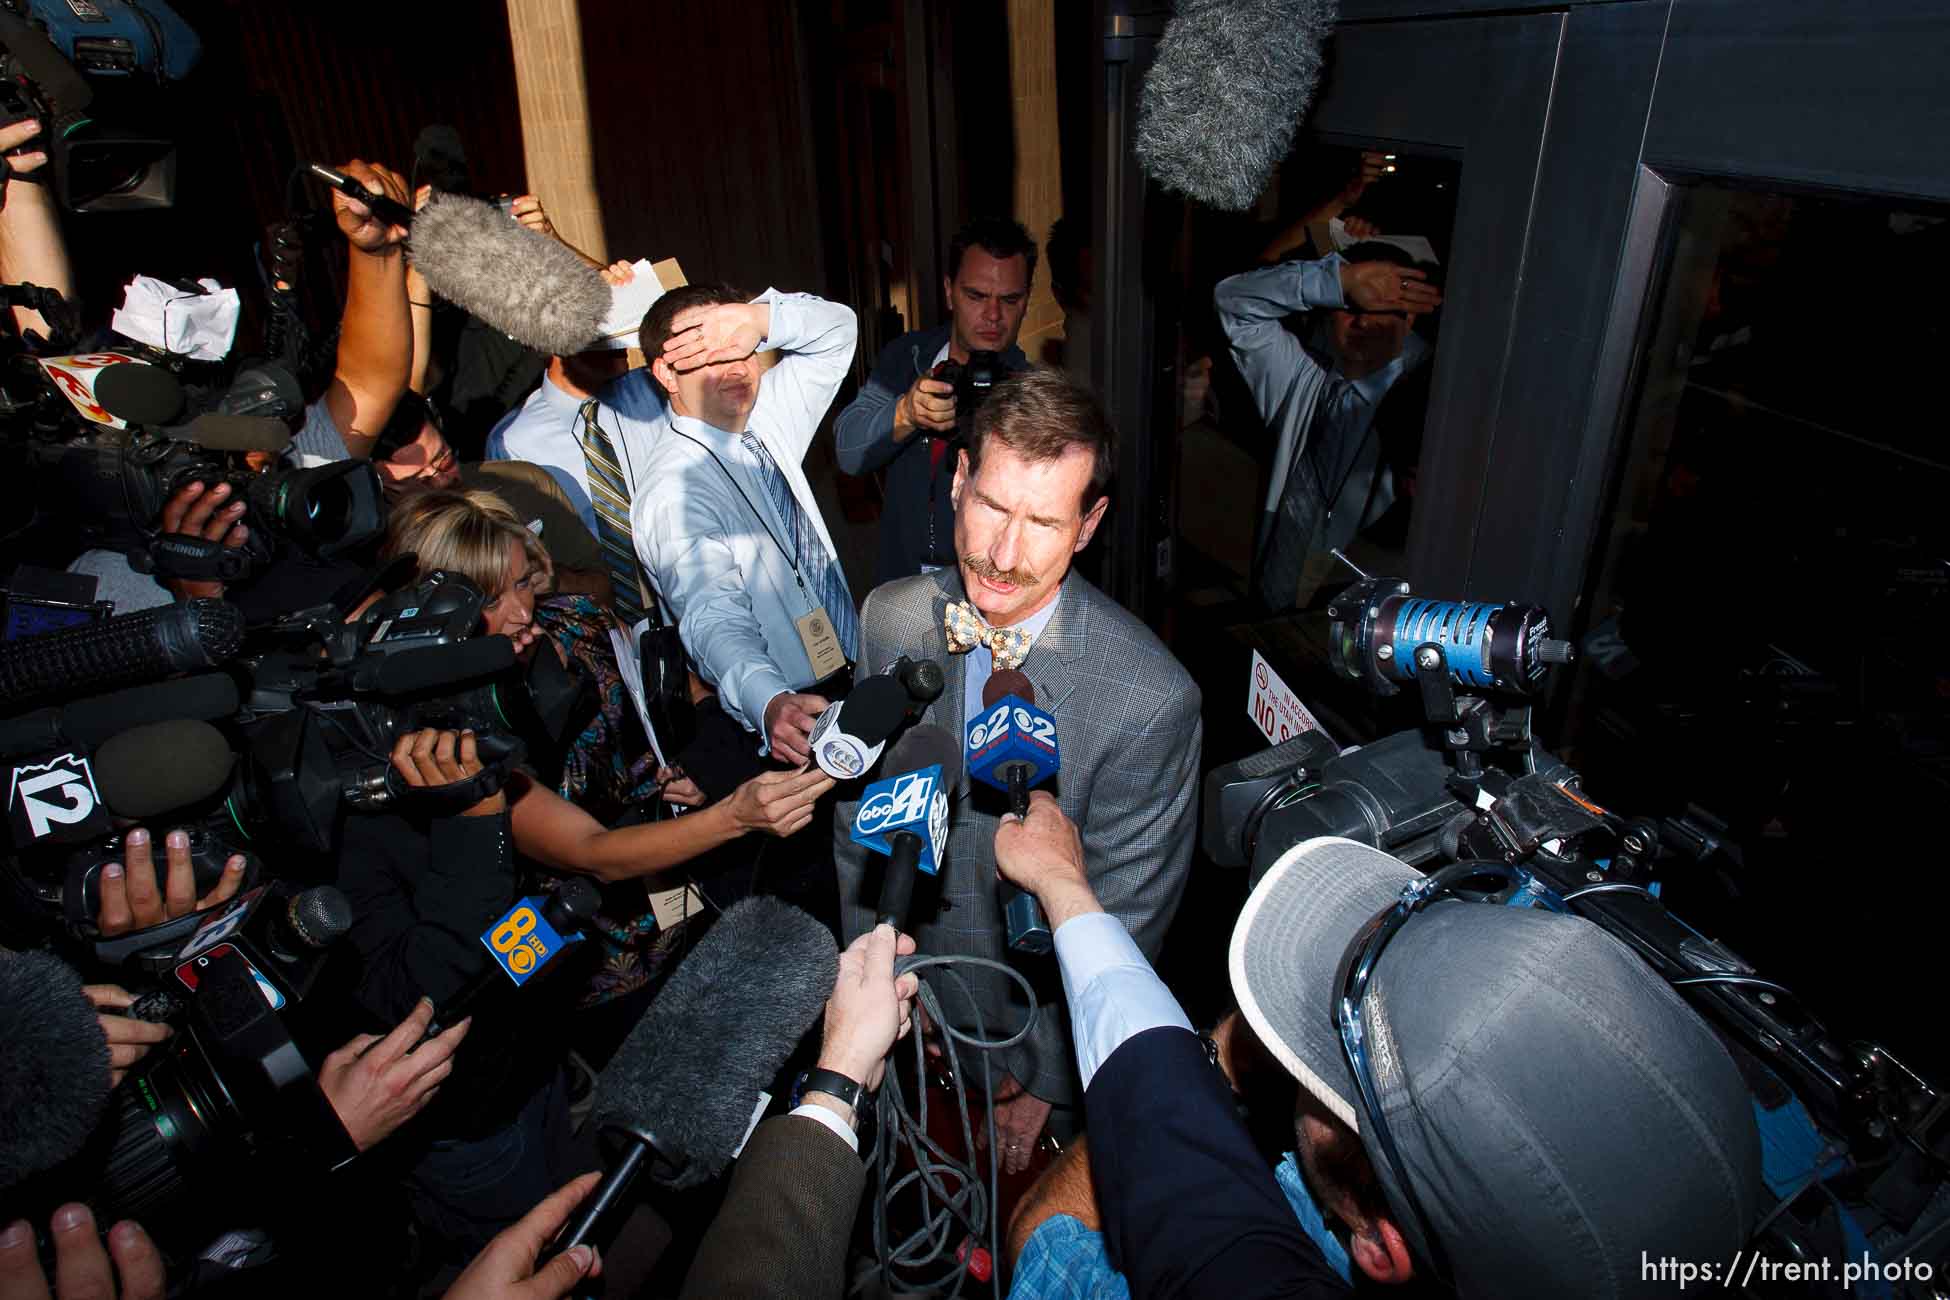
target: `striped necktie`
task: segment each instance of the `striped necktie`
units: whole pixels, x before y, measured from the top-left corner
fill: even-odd
[[[1274,612],[1294,607],[1309,552],[1334,544],[1327,536],[1327,523],[1338,502],[1326,495],[1331,490],[1338,495],[1347,480],[1343,477],[1332,487],[1319,462],[1323,443],[1331,444],[1337,463],[1345,456],[1336,433],[1358,420],[1365,402],[1354,384],[1341,379],[1318,406],[1302,447],[1295,451],[1278,508],[1261,557],[1260,585],[1263,598]],[[1355,449],[1357,461],[1365,448],[1365,441]],[[1329,472],[1339,471],[1338,463]]]
[[[645,617],[646,604],[630,526],[630,492],[617,461],[613,443],[596,418],[598,402],[592,398],[581,406],[582,440],[592,504],[597,518],[599,539],[611,582],[613,607],[620,623],[627,629]]]
[[[858,662],[858,617],[843,572],[813,527],[805,520],[804,513],[777,463],[755,433],[747,432],[741,438],[758,463],[759,473],[776,513],[785,526],[798,572],[814,589],[833,626],[837,639],[849,660]]]

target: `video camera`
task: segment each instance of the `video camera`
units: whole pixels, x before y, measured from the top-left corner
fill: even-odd
[[[286,539],[310,557],[331,558],[378,538],[385,526],[386,508],[379,476],[368,462],[348,459],[312,468],[260,467],[290,444],[286,421],[301,412],[296,381],[274,365],[247,368],[228,389],[211,396],[212,409],[185,419],[185,390],[167,370],[114,353],[44,358],[18,357],[0,403],[0,429],[6,430],[41,517],[74,529],[82,544],[121,551],[138,571],[191,580],[237,581],[269,563],[276,541]],[[242,548],[161,531],[161,511],[172,495],[192,483],[229,486],[235,500],[246,502],[247,541]]]
[[[335,842],[337,810],[377,811],[402,798],[407,790],[390,761],[390,749],[402,734],[426,728],[474,731],[484,772],[472,781],[437,792],[414,792],[415,805],[436,812],[456,812],[492,794],[533,748],[543,763],[556,759],[596,710],[591,685],[551,653],[536,654],[521,668],[508,638],[480,636],[487,598],[475,584],[459,574],[440,571],[379,601],[353,623],[341,622],[330,609],[304,614],[274,628],[270,636],[286,645],[250,660],[251,687],[243,709],[249,763],[227,806],[235,823],[247,827],[271,824],[314,852],[328,852]]]
[[[63,205],[73,212],[118,211],[170,207],[175,198],[176,150],[174,139],[153,129],[117,126],[114,122],[153,122],[164,113],[163,88],[191,73],[201,56],[201,46],[193,30],[162,0],[120,0],[104,5],[53,0],[23,0],[0,8],[0,123],[33,117],[42,123],[42,134],[31,146],[50,150],[52,182]]]
[[[1940,1092],[1879,1044],[1837,1041],[1795,994],[1666,910],[1659,898],[1663,866],[1706,859],[1719,846],[1712,829],[1686,818],[1620,817],[1583,792],[1578,773],[1543,749],[1532,735],[1529,699],[1543,693],[1551,667],[1571,660],[1571,645],[1551,637],[1547,613],[1537,606],[1417,599],[1404,581],[1378,577],[1357,582],[1329,602],[1329,656],[1334,673],[1386,697],[1412,685],[1420,694],[1428,728],[1401,732],[1343,754],[1325,734],[1313,730],[1207,774],[1203,850],[1219,865],[1249,866],[1255,879],[1293,845],[1322,836],[1345,837],[1383,850],[1424,871],[1455,861],[1488,860],[1517,865],[1582,916],[1616,936],[1678,990],[1717,1030],[1757,1093],[1792,1093],[1832,1145],[1847,1154],[1846,1169],[1802,1188],[1768,1226],[1783,1259],[1836,1254],[1840,1203],[1874,1240],[1913,1242],[1932,1252],[1949,1224],[1950,1108]]]

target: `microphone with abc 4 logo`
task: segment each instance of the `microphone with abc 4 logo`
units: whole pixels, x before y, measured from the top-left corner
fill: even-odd
[[[1055,776],[1060,763],[1054,720],[1036,706],[1034,685],[1017,669],[993,672],[983,690],[983,712],[969,722],[966,735],[967,763],[971,777],[1008,794],[1012,811],[1018,818],[1027,816],[1029,789]],[[1036,897],[1005,882],[1002,886],[1009,947],[1017,951],[1039,956],[1053,950],[1053,935]]]
[[[886,768],[895,774],[867,787],[856,810],[851,835],[856,842],[889,857],[876,908],[876,924],[885,923],[905,931],[918,873],[938,874],[946,845],[950,796],[960,782],[961,750],[952,735],[939,726],[921,723],[906,734],[889,755]]]

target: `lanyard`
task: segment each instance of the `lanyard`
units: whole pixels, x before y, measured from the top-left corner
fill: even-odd
[[[701,440],[672,425],[672,430],[698,446],[710,456],[733,487],[791,567],[798,587],[809,602],[813,599],[806,587],[797,556],[786,547],[767,519],[767,513],[759,508],[714,450]],[[788,493],[791,486],[787,483]]]

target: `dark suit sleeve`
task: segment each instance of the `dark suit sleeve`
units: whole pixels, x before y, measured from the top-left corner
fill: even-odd
[[[704,1236],[682,1292],[682,1297],[766,1300],[783,1295],[813,1300],[839,1300],[845,1289],[845,1255],[867,1178],[864,1161],[841,1137],[814,1119],[789,1114],[764,1121],[738,1159],[722,1208]]]
[[[1257,1300],[1261,1297],[1344,1297],[1350,1294],[1305,1232],[1234,1110],[1232,1095],[1220,1072],[1209,1064],[1195,1034],[1165,1026],[1144,1032],[1123,1043],[1094,1075],[1086,1094],[1090,1163],[1108,1256],[1137,1297]]]

